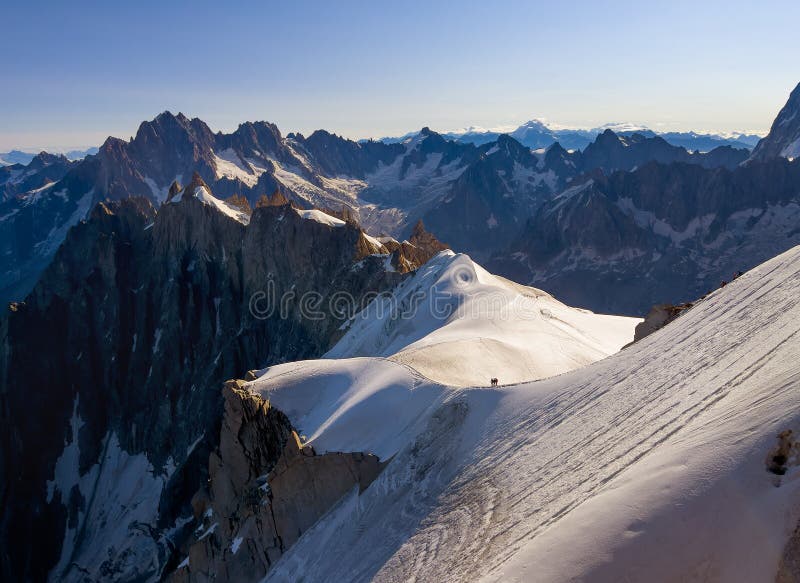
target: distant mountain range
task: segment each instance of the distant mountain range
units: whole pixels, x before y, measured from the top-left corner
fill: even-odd
[[[755,134],[739,133],[721,134],[717,133],[679,132],[657,132],[644,126],[627,123],[612,123],[590,129],[571,129],[550,125],[543,120],[534,119],[523,124],[517,128],[506,132],[472,127],[464,130],[441,133],[443,137],[455,141],[479,145],[496,141],[500,135],[509,135],[527,147],[534,149],[546,148],[557,142],[566,150],[583,150],[606,130],[612,130],[615,134],[626,136],[637,133],[646,137],[659,136],[672,145],[685,148],[690,151],[706,152],[720,146],[731,146],[737,148],[752,149],[758,142],[761,136]],[[379,138],[386,143],[398,143],[416,135],[415,131],[403,136]]]
[[[12,150],[7,152],[0,152],[0,166],[7,166],[16,164],[27,165],[40,153],[16,150]],[[92,147],[84,150],[71,150],[64,152],[50,152],[54,154],[61,154],[69,160],[80,160],[89,155],[97,154],[98,147]]]

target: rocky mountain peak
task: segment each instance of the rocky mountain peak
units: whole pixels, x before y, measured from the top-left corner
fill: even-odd
[[[292,204],[280,190],[275,190],[271,196],[263,195],[260,197],[256,203],[256,208],[267,207],[280,207]]]
[[[562,164],[572,156],[567,150],[563,148],[559,142],[555,142],[554,144],[546,149],[544,157],[545,161],[545,165],[549,167],[558,166]],[[580,152],[575,152],[574,157],[580,157]]]
[[[406,273],[416,270],[440,252],[450,248],[447,244],[443,243],[433,234],[426,230],[422,220],[418,220],[414,226],[408,239],[400,242],[390,238],[383,239],[383,245],[392,254],[391,261],[392,265],[399,273]]]
[[[28,170],[40,170],[55,163],[69,164],[67,157],[62,154],[52,154],[45,151],[42,151],[34,157],[27,167]]]
[[[176,195],[184,189],[182,187],[177,180],[172,182],[168,191],[167,202],[169,202]]]
[[[769,134],[759,141],[748,161],[771,159],[781,157],[792,159],[800,157],[800,85],[799,83],[791,93],[787,102],[778,114],[771,127]]]
[[[610,129],[605,129],[602,133],[598,135],[594,143],[600,145],[615,144],[622,143],[622,141],[618,135],[614,131]]]
[[[524,146],[514,138],[507,134],[501,134],[498,138],[496,144],[498,149],[504,152],[513,159],[518,160],[525,158],[530,158],[530,149]]]
[[[151,121],[145,121],[140,125],[136,135],[132,141],[131,146],[136,155],[153,158],[167,154],[170,147],[176,150],[186,158],[189,147],[202,152],[212,150],[214,143],[214,135],[210,128],[201,120],[197,118],[190,119],[181,113],[174,115],[167,111],[161,114]]]
[[[438,252],[450,248],[447,244],[440,242],[435,235],[427,231],[422,220],[420,218],[412,229],[409,241],[416,246],[426,248],[436,252]]]
[[[210,191],[210,188],[202,178],[199,173],[195,171],[192,176],[191,180],[187,185],[184,190],[189,193],[193,193],[196,189],[196,188],[203,187]]]
[[[537,149],[541,147],[547,147],[559,139],[555,133],[544,123],[540,120],[535,119],[527,122],[509,134],[520,142],[533,149]]]
[[[283,137],[278,127],[274,124],[264,121],[241,123],[232,135],[217,134],[221,149],[230,148],[247,156],[251,156],[253,152],[264,154],[270,153],[275,154],[280,158],[284,158],[283,147]]]

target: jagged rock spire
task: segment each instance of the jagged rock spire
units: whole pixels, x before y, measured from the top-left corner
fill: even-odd
[[[286,197],[280,190],[276,189],[271,196],[262,195],[258,200],[256,204],[256,208],[275,206],[274,207],[289,205],[290,201]]]
[[[176,180],[171,183],[166,201],[168,202],[174,198],[177,194],[183,190],[182,186]]]
[[[187,192],[193,193],[197,187],[204,187],[210,191],[210,189],[198,172],[195,171],[190,182],[186,187]]]

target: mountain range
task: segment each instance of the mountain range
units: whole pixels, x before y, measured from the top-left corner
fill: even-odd
[[[714,286],[734,271],[757,264],[794,243],[798,234],[790,226],[797,198],[793,154],[800,132],[796,127],[797,89],[769,132],[753,151],[722,145],[702,154],[671,144],[661,136],[606,129],[580,150],[564,148],[559,142],[537,150],[525,145],[541,127],[531,125],[481,145],[449,139],[426,128],[400,142],[355,142],[319,129],[307,137],[293,132],[285,136],[270,122],[243,123],[232,134],[215,133],[201,120],[165,112],[142,125],[130,141],[109,138],[96,153],[78,162],[42,153],[27,166],[13,165],[0,169],[0,223],[0,300],[23,300],[72,226],[83,220],[98,202],[143,196],[157,207],[165,202],[169,191],[197,173],[220,199],[241,195],[253,207],[261,197],[278,192],[303,209],[316,208],[349,216],[374,236],[387,235],[402,241],[420,219],[441,240],[517,281],[555,291],[574,304],[601,311],[643,315],[657,301],[683,302]],[[617,283],[631,277],[645,277],[646,283],[617,294]],[[595,294],[581,294],[586,277],[600,282]],[[592,189],[577,188],[592,181]],[[577,225],[575,236],[568,225]]]
[[[33,159],[37,157],[37,153],[17,150],[13,150],[6,152],[0,152],[0,167],[18,164],[23,165],[28,165]],[[68,159],[73,161],[82,159],[89,155],[96,154],[99,148],[91,147],[84,150],[70,150],[63,152],[52,152],[53,154],[62,155]]]
[[[448,140],[426,128],[402,143],[354,142],[321,130],[306,137],[297,133],[283,136],[275,125],[264,122],[243,124],[232,134],[213,133],[203,121],[165,112],[150,122],[144,122],[130,142],[110,137],[95,154],[76,164],[62,158],[58,165],[49,164],[46,174],[33,163],[28,167],[8,166],[0,176],[5,199],[0,203],[0,219],[4,227],[0,240],[0,298],[7,301],[23,299],[71,227],[86,217],[97,202],[143,195],[155,205],[164,203],[172,183],[180,183],[197,172],[219,197],[244,196],[252,205],[262,196],[277,191],[304,208],[319,208],[351,214],[370,233],[404,238],[421,218],[444,241],[483,260],[506,247],[522,230],[526,221],[541,205],[579,175],[592,170],[630,170],[649,160],[733,168],[750,154],[724,145],[708,153],[690,153],[657,137],[619,136],[607,130],[581,152],[569,151],[556,144],[544,151],[532,151],[508,135],[481,146]]]
[[[692,131],[684,132],[657,132],[639,124],[621,123],[610,123],[596,128],[586,129],[563,128],[538,119],[533,119],[512,130],[506,131],[491,130],[473,127],[458,131],[442,132],[443,137],[451,140],[479,145],[496,141],[500,135],[509,135],[527,147],[534,149],[547,148],[556,143],[569,150],[582,150],[595,140],[597,136],[608,130],[620,135],[629,136],[635,133],[648,137],[659,136],[672,145],[685,148],[690,151],[706,152],[721,146],[730,146],[735,148],[752,149],[762,137],[752,133],[700,133]],[[415,135],[415,131],[400,137],[384,137],[379,140],[389,143],[401,142]]]
[[[278,194],[251,208],[241,200],[222,201],[197,174],[182,188],[172,188],[159,209],[139,196],[97,205],[68,235],[25,303],[14,303],[0,322],[0,476],[2,575],[4,580],[280,581],[397,580],[423,572],[445,581],[525,579],[526,567],[551,554],[559,563],[542,571],[543,580],[617,578],[621,572],[646,580],[654,568],[672,581],[704,564],[721,573],[796,573],[786,517],[798,491],[792,468],[769,470],[782,442],[774,437],[797,423],[796,371],[799,246],[758,267],[697,302],[675,321],[624,349],[641,320],[572,309],[545,292],[492,275],[464,255],[433,246],[403,273],[399,251],[364,233],[354,221],[297,207]],[[252,299],[273,288],[282,311],[255,308]],[[742,499],[763,501],[760,513],[741,519]],[[410,245],[418,249],[432,240],[418,229]],[[339,310],[342,291],[355,300],[355,310]],[[744,535],[758,526],[766,535],[755,544]],[[567,551],[577,545],[586,551],[577,563]],[[498,375],[505,386],[488,388],[489,375]],[[469,562],[456,547],[482,553]],[[679,544],[698,532],[702,543]],[[663,559],[664,545],[678,550]],[[626,536],[633,524],[640,536]]]

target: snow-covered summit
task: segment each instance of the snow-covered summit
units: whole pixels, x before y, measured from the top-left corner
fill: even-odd
[[[347,333],[325,357],[330,358],[348,358],[358,356],[374,356],[385,357],[410,366],[425,376],[443,383],[462,386],[486,385],[491,377],[498,377],[505,384],[559,374],[590,363],[614,353],[631,340],[638,319],[600,315],[567,306],[541,290],[520,285],[491,274],[463,254],[456,254],[449,250],[440,252],[394,292],[378,299],[353,318]]]

